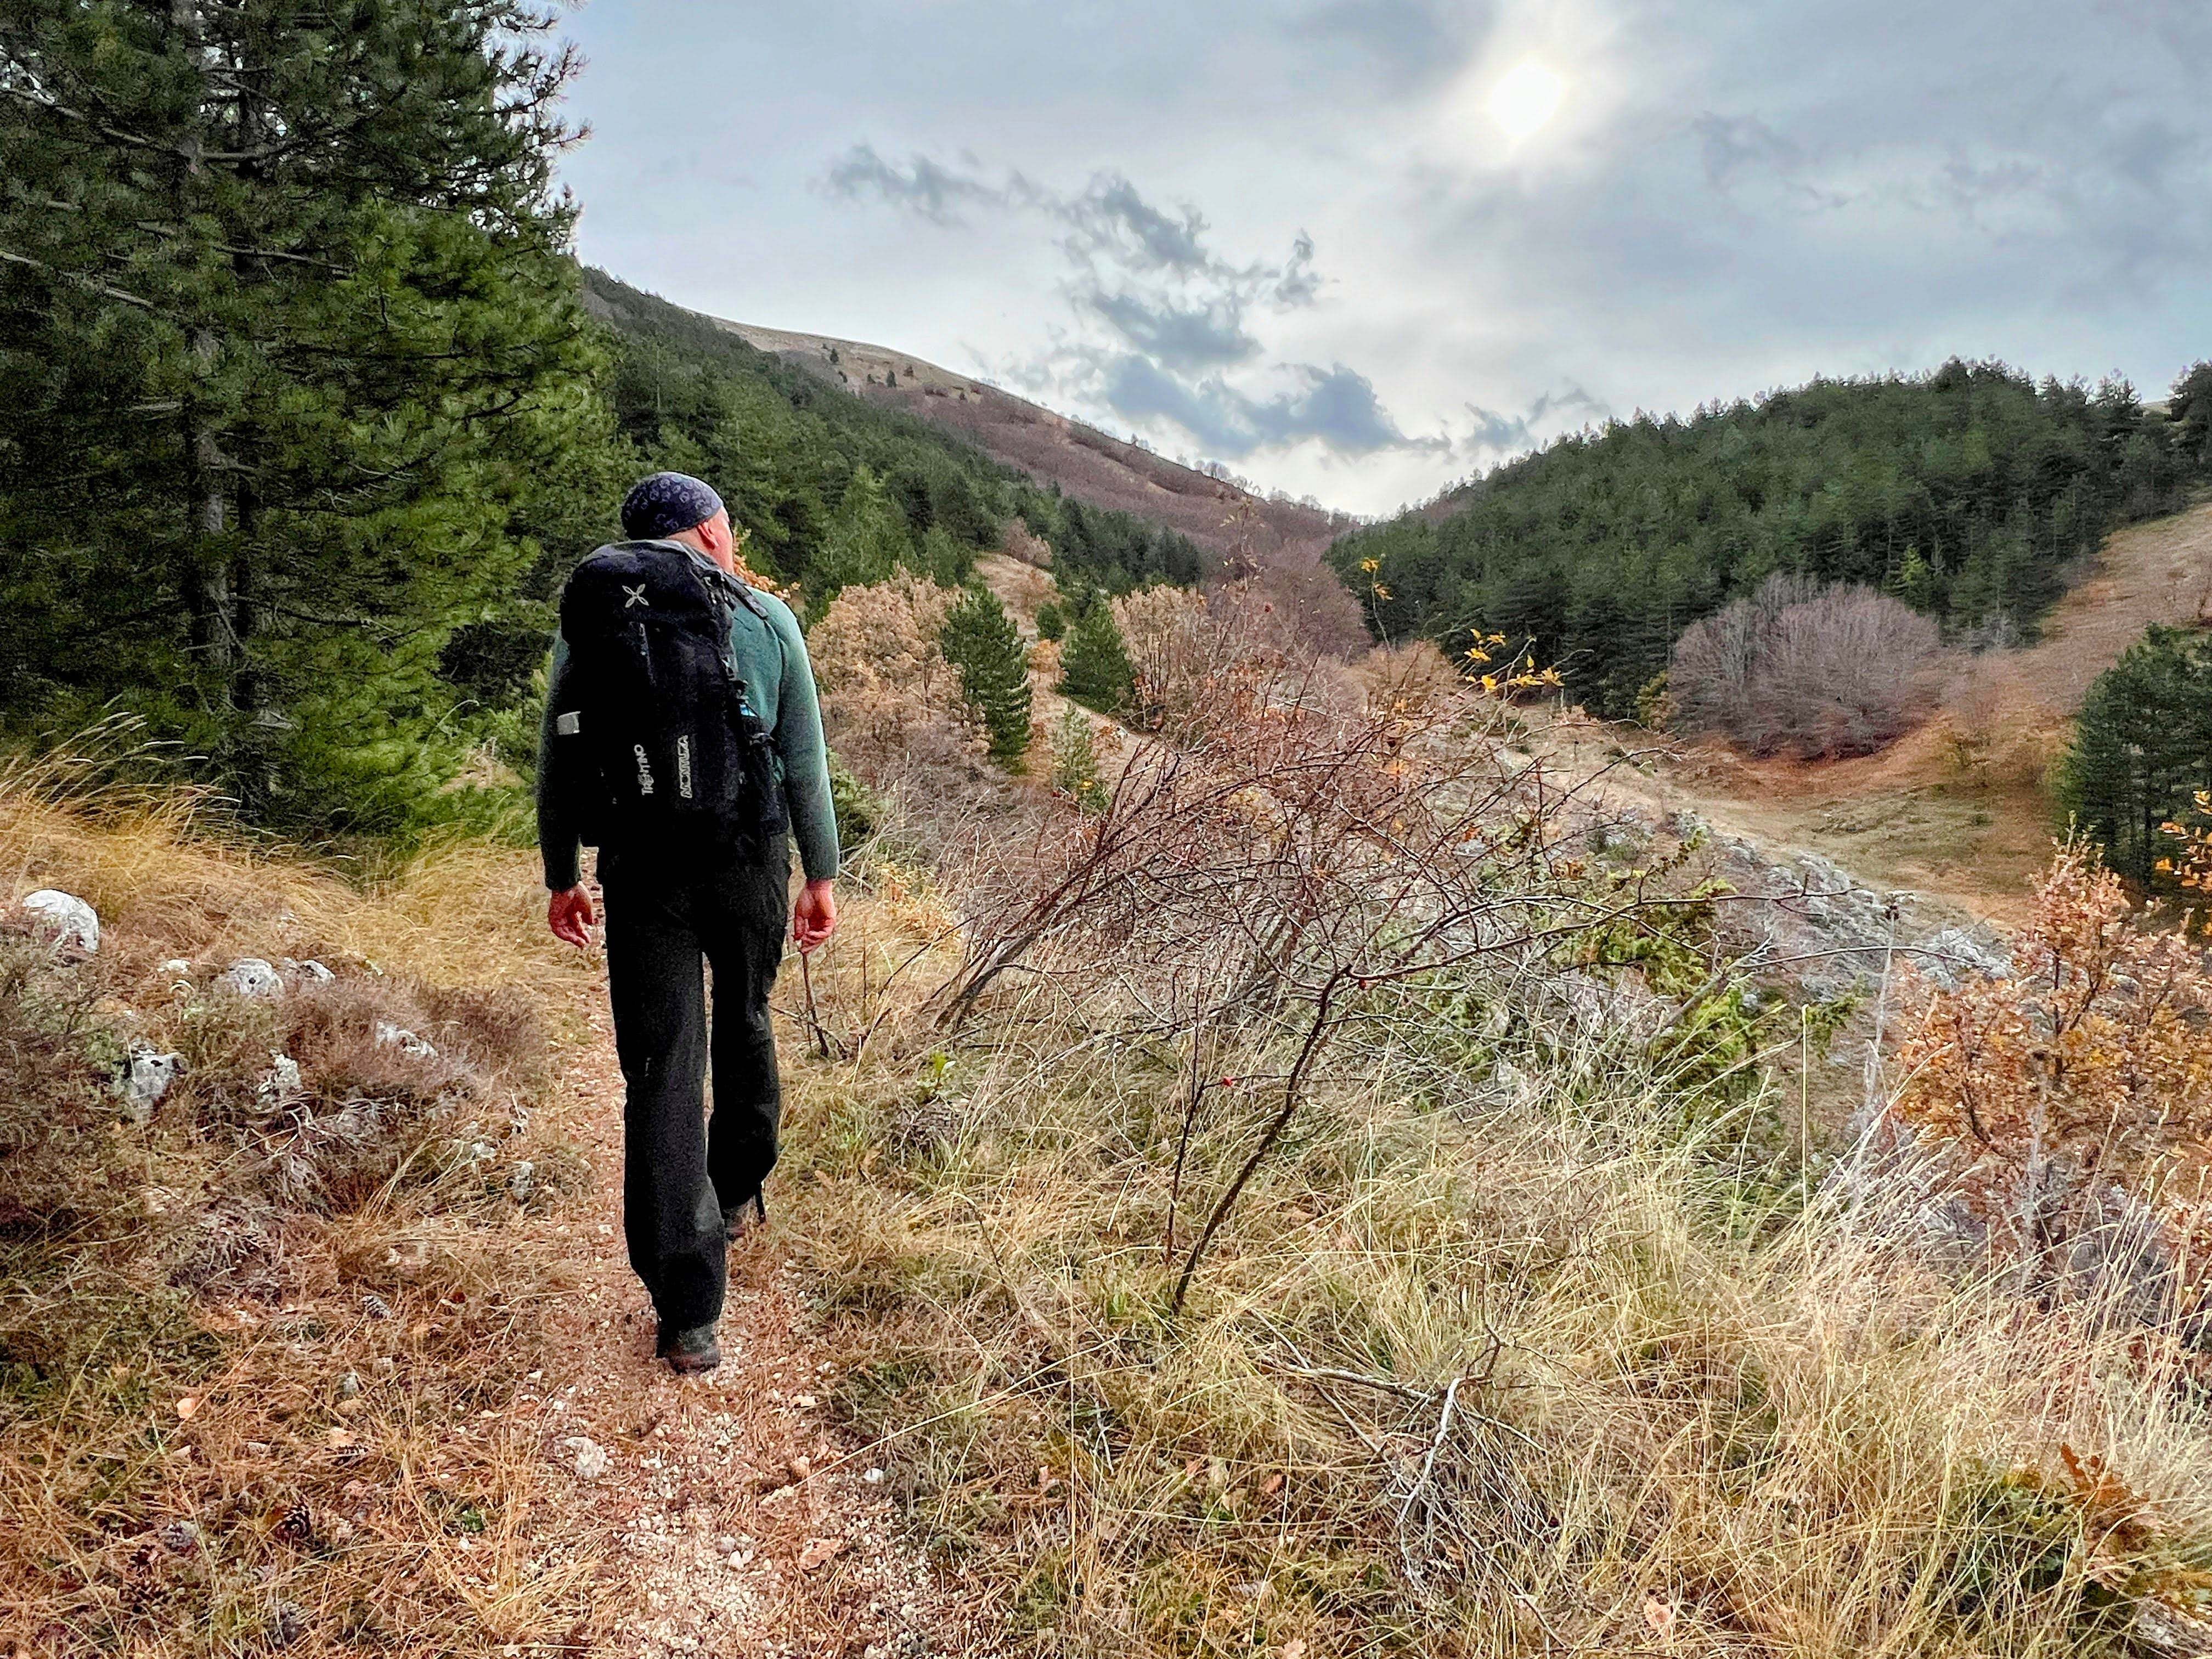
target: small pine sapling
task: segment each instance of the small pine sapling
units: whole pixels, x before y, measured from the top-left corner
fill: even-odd
[[[1062,653],[1062,694],[1103,714],[1115,714],[1127,708],[1134,691],[1134,673],[1124,640],[1109,605],[1102,600],[1092,603],[1068,631]]]
[[[940,637],[941,650],[957,672],[967,703],[988,732],[991,757],[1016,770],[1030,741],[1032,697],[1020,633],[1000,600],[981,586],[969,588],[947,614]]]
[[[1108,795],[1100,776],[1096,740],[1091,723],[1078,708],[1065,709],[1050,733],[1051,768],[1048,781],[1053,792],[1071,799],[1087,814],[1103,811]]]

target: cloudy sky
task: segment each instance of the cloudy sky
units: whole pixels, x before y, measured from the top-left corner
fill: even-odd
[[[589,62],[572,101],[594,133],[564,168],[582,202],[585,258],[678,302],[744,321],[878,342],[1001,384],[1173,454],[1220,460],[1261,483],[1362,513],[1382,512],[1588,421],[1743,395],[1812,376],[1932,368],[1948,356],[1998,356],[2043,375],[2126,374],[2154,396],[2212,337],[2212,0],[1061,0],[593,1],[569,25]]]

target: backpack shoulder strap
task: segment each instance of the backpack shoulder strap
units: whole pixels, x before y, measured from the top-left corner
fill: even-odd
[[[771,617],[763,598],[752,586],[738,579],[733,584],[740,603],[763,622],[769,622]]]

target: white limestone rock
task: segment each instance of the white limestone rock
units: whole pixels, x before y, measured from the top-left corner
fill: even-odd
[[[271,1068],[261,1079],[257,1089],[257,1097],[264,1109],[278,1108],[304,1093],[304,1083],[299,1063],[283,1054],[271,1053]]]
[[[283,981],[276,969],[264,959],[246,957],[234,961],[221,977],[221,984],[240,996],[255,999],[270,999],[279,996],[283,989]]]
[[[380,1045],[398,1047],[408,1058],[420,1060],[437,1059],[438,1052],[434,1046],[416,1034],[387,1021],[378,1021],[374,1027],[374,1041]]]
[[[52,940],[55,951],[74,950],[90,956],[97,951],[101,933],[97,915],[92,906],[81,898],[57,890],[40,890],[27,896],[20,902],[20,908],[29,915],[35,933]]]
[[[146,1045],[134,1046],[125,1062],[118,1086],[125,1103],[126,1113],[134,1122],[144,1122],[184,1069],[183,1057],[176,1053],[162,1054]]]

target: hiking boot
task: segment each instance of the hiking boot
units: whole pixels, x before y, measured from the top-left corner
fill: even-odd
[[[768,1224],[763,1194],[757,1191],[724,1213],[726,1238],[733,1243],[748,1234],[763,1229]]]
[[[720,1362],[716,1325],[711,1322],[684,1329],[671,1332],[665,1324],[661,1328],[659,1353],[674,1372],[683,1375],[703,1373],[715,1369]]]

